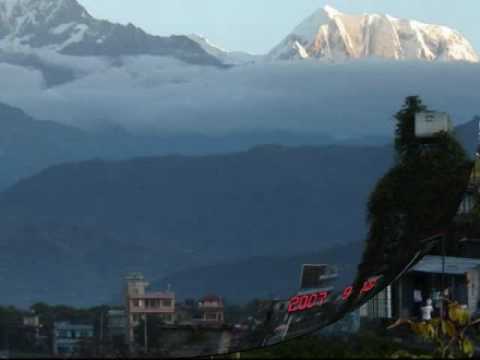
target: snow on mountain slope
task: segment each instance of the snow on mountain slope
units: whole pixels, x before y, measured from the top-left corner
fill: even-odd
[[[268,60],[290,60],[311,58],[335,62],[345,60],[372,57],[401,60],[454,61],[479,62],[479,57],[468,40],[456,31],[444,26],[425,24],[417,21],[400,19],[387,15],[372,14],[354,15],[344,14],[328,5],[314,13],[294,29],[292,33],[270,52],[268,56]]]
[[[168,56],[173,57],[188,63],[206,65],[221,65],[220,61],[206,52],[195,42],[184,36],[177,36],[163,37],[150,35],[132,24],[126,25],[115,24],[107,21],[94,19],[76,0],[0,0],[0,50],[4,53],[25,53],[37,49],[48,50],[60,54],[78,56],[104,56],[145,55]]]
[[[208,39],[202,36],[196,34],[192,34],[187,37],[199,44],[207,53],[221,60],[225,64],[236,65],[249,64],[259,62],[264,56],[250,54],[245,52],[235,51],[229,51],[211,43]]]

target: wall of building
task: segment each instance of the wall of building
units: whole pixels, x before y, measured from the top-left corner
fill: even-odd
[[[470,313],[472,314],[476,313],[479,309],[480,293],[480,269],[472,270],[467,274],[468,299]]]
[[[430,137],[435,134],[441,131],[448,132],[452,130],[452,123],[448,114],[447,113],[431,112],[421,112],[416,115],[415,124],[415,133],[417,137]]]
[[[156,349],[166,353],[170,356],[177,357],[184,357],[197,356],[203,353],[210,354],[219,350],[224,346],[223,339],[230,336],[230,330],[201,328],[201,329],[186,326],[182,327],[176,326],[178,327],[164,327],[160,332],[160,337],[156,342],[162,345],[162,349]]]

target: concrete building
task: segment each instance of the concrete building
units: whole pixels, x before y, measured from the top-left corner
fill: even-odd
[[[125,302],[127,326],[127,340],[131,346],[134,341],[134,328],[139,325],[141,320],[147,319],[150,317],[156,317],[160,318],[167,324],[173,324],[175,321],[175,294],[169,291],[163,292],[146,292],[149,285],[142,274],[138,273],[128,274],[125,280]]]
[[[125,310],[112,309],[107,312],[107,338],[111,341],[117,340],[121,341],[125,341],[127,336],[127,318]]]
[[[447,239],[435,249],[397,282],[378,295],[361,309],[361,316],[373,319],[420,317],[421,308],[427,299],[432,299],[435,310],[434,316],[440,314],[442,306],[440,298],[446,296],[468,308],[471,314],[479,313],[480,291],[480,230],[472,216],[472,211],[476,204],[476,200],[480,187],[480,154],[477,154],[474,168],[467,188],[454,220],[455,224],[455,234]],[[448,115],[432,113],[417,114],[416,125],[424,136],[450,128]],[[431,124],[432,120],[436,124]]]
[[[300,280],[299,290],[297,295],[308,294],[313,292],[330,291],[334,290],[339,277],[338,267],[334,266],[325,264],[304,264],[301,271]]]
[[[421,138],[429,138],[435,135],[440,132],[445,132],[450,133],[453,129],[452,121],[449,114],[444,112],[425,111],[417,113],[415,119],[415,133],[416,137]]]
[[[29,333],[32,333],[36,345],[43,344],[48,347],[48,341],[46,336],[41,336],[41,331],[43,327],[40,321],[40,317],[32,312],[24,315],[23,318],[23,325],[24,329],[28,330]]]
[[[200,300],[198,304],[198,308],[200,315],[200,321],[204,323],[209,324],[222,325],[224,322],[224,304],[223,299],[215,295],[209,295]]]
[[[408,318],[420,318],[420,309],[425,303],[427,299],[432,299],[434,308],[434,316],[440,316],[442,309],[441,297],[445,296],[465,306],[473,314],[479,312],[480,290],[480,259],[449,257],[445,257],[445,261],[441,256],[426,256],[408,273],[373,299],[361,309],[361,315],[366,318],[375,319]]]
[[[53,351],[54,355],[71,355],[76,353],[80,348],[82,342],[92,340],[94,336],[94,329],[93,325],[75,325],[68,322],[57,322],[54,324],[53,341]]]

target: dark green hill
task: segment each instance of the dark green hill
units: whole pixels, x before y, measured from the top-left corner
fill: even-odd
[[[298,291],[301,269],[303,264],[328,264],[337,266],[340,275],[334,286],[338,289],[342,289],[353,282],[363,249],[363,242],[359,241],[350,244],[327,247],[323,250],[295,256],[271,257],[257,257],[234,263],[225,263],[191,269],[176,273],[158,281],[153,282],[153,288],[164,289],[170,285],[179,298],[198,298],[207,294],[217,294],[222,296],[230,303],[245,303],[256,297],[266,299],[271,297],[283,299],[287,299]]]
[[[90,161],[55,166],[19,183],[0,195],[0,285],[9,290],[1,302],[41,300],[82,304],[110,300],[112,292],[120,287],[122,275],[127,271],[143,271],[149,278],[158,278],[190,268],[219,263],[230,263],[257,256],[281,256],[307,253],[340,243],[363,240],[365,232],[365,206],[368,195],[377,180],[390,167],[392,155],[390,147],[301,147],[263,146],[241,153],[200,157],[170,156],[114,162]]]

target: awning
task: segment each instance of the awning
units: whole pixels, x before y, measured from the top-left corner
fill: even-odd
[[[445,273],[448,274],[461,275],[466,273],[480,266],[480,259],[466,258],[449,257],[445,257]],[[433,273],[442,274],[442,256],[425,256],[412,270],[412,271],[428,273]]]

